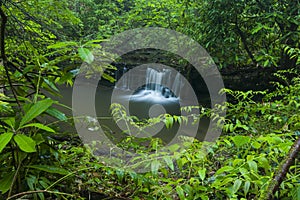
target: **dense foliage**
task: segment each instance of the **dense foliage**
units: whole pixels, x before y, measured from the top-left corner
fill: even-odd
[[[156,0],[152,1],[104,0],[76,0],[71,2],[64,0],[29,1],[6,0],[0,2],[0,58],[0,199],[87,199],[114,198],[129,199],[300,199],[300,165],[299,161],[300,137],[300,52],[299,48],[300,34],[300,5],[298,1],[253,0],[247,1],[213,0]],[[188,137],[181,138],[187,148],[180,149],[176,144],[167,149],[174,153],[156,152],[165,143],[157,138],[139,139],[127,134],[117,146],[143,153],[136,159],[150,168],[149,172],[136,173],[121,163],[119,167],[110,167],[104,158],[92,156],[93,149],[82,144],[76,133],[62,131],[57,124],[64,123],[72,124],[73,119],[60,110],[69,108],[49,96],[60,96],[58,85],[72,85],[75,77],[82,62],[93,63],[94,57],[93,52],[101,53],[100,42],[119,32],[129,29],[156,26],[173,29],[189,36],[206,48],[220,68],[229,69],[235,72],[245,68],[264,72],[264,68],[271,69],[273,81],[269,83],[270,90],[258,91],[254,88],[248,91],[234,91],[229,88],[222,90],[231,100],[224,105],[218,105],[217,109],[227,109],[226,118],[219,117],[216,110],[203,108],[200,116],[179,116],[163,115],[146,121],[131,117],[117,104],[112,104],[112,114],[124,123],[133,123],[140,130],[163,121],[168,128],[176,124],[207,117],[224,123],[222,136],[214,143],[192,140]],[[105,69],[116,70],[116,66],[107,66],[103,64],[86,71],[85,75],[90,76],[94,73],[101,72],[104,78],[112,82],[116,80]],[[187,68],[186,63],[178,61],[178,68]],[[145,145],[140,145],[141,139]]]

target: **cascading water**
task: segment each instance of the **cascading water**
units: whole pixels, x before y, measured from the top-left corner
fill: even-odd
[[[159,101],[174,100],[178,100],[180,97],[180,90],[182,86],[180,73],[174,74],[172,76],[172,71],[169,69],[160,69],[158,70],[148,67],[144,76],[146,80],[145,85],[141,87],[134,93],[133,98],[137,98],[150,99]],[[131,85],[130,80],[132,77],[126,77],[123,81],[122,79],[122,84],[124,84],[121,89],[127,89],[131,88],[130,83]],[[137,78],[139,77],[135,77],[133,78]]]
[[[140,93],[148,97],[151,97],[160,98],[165,101],[165,98],[175,98],[179,98],[180,87],[180,83],[175,82],[177,81],[181,81],[177,78],[175,78],[173,82],[171,76],[171,71],[168,69],[156,70],[152,68],[147,68],[146,77],[146,85],[144,89]],[[180,77],[178,72],[177,76],[175,77]]]
[[[180,96],[180,90],[183,84],[181,83],[180,74],[173,70],[173,74],[171,69],[161,68],[154,69],[154,68],[149,67],[144,71],[143,78],[145,84],[137,89],[130,97],[129,105],[131,114],[141,119],[143,118],[154,117],[165,112],[172,115],[180,115],[180,102],[179,104]],[[158,109],[154,113],[154,115],[150,114],[152,109]],[[163,107],[154,107],[158,105]],[[139,77],[135,76],[135,80]]]
[[[146,84],[144,90],[145,93],[148,94],[155,95],[155,96],[168,98],[171,96],[171,92],[169,88],[166,88],[169,86],[170,80],[170,75],[171,71],[168,69],[163,69],[160,71],[158,71],[152,68],[147,68],[146,75]]]

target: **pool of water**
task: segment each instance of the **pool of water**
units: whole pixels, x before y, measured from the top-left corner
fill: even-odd
[[[179,98],[174,97],[166,98],[150,93],[154,91],[148,91],[138,92],[132,95],[132,91],[98,85],[95,96],[90,96],[91,90],[89,83],[82,83],[79,87],[81,94],[82,102],[86,102],[88,104],[94,103],[98,121],[102,129],[113,142],[117,143],[128,134],[127,130],[113,119],[110,108],[112,103],[121,103],[128,102],[129,110],[126,110],[127,114],[131,116],[135,116],[141,119],[147,119],[151,117],[156,117],[160,114],[167,113],[171,115],[181,115]],[[189,123],[179,130],[179,124],[175,123],[171,128],[166,128],[163,122],[156,125],[154,129],[149,128],[147,130],[151,136],[158,137],[167,143],[172,140],[177,133],[181,131],[180,135],[191,136],[195,135],[194,134],[193,124]],[[53,98],[71,108],[72,106],[72,87],[64,86],[58,86],[62,97],[54,96]],[[204,138],[209,124],[209,120],[205,118],[200,120],[196,138],[200,140]],[[76,133],[76,129],[72,126],[63,123],[62,127],[63,131]],[[72,116],[72,110],[60,107],[59,109],[66,113],[68,116]],[[93,110],[86,110],[87,116],[82,116],[83,118],[88,116]],[[117,92],[118,96],[114,96],[115,92]],[[94,129],[91,125],[90,130]]]

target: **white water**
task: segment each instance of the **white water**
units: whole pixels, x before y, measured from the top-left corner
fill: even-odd
[[[172,101],[180,99],[180,91],[182,84],[180,73],[172,74],[172,71],[169,69],[160,69],[158,70],[148,67],[143,77],[144,81],[140,81],[140,83],[144,82],[145,84],[143,88],[141,88],[133,95],[130,97],[140,101],[149,100],[157,102],[162,101]],[[124,74],[121,81],[121,87],[118,87],[118,89],[126,90],[130,90],[134,85],[133,81],[140,79],[136,74],[128,75]],[[127,69],[125,72],[123,69],[123,73],[127,72]]]

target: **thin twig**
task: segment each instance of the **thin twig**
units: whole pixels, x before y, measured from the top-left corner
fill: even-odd
[[[18,166],[14,175],[12,182],[10,186],[10,191],[9,189],[8,197],[10,197],[13,189],[13,186],[17,178],[21,165],[21,163],[23,162],[19,161]],[[19,153],[17,152],[16,152],[17,154]]]
[[[66,193],[55,191],[41,190],[37,190],[35,191],[28,191],[19,193],[7,198],[6,200],[9,200],[14,199],[18,197],[20,197],[31,194],[40,193],[46,193],[55,194],[69,196],[73,197],[76,196],[68,193]]]

